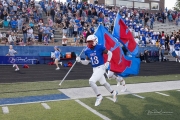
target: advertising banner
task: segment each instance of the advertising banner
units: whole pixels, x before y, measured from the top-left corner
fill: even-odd
[[[37,64],[38,60],[39,60],[39,56],[0,56],[0,64]]]

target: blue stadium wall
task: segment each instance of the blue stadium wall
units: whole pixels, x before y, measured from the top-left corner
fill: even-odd
[[[14,46],[14,48],[18,53],[15,55],[21,57],[24,59],[26,58],[23,57],[27,57],[26,59],[39,59],[37,60],[41,63],[39,64],[43,64],[45,62],[41,59],[40,54],[40,53],[44,53],[49,52],[49,53],[54,51],[54,47],[52,46]],[[75,52],[76,55],[79,55],[84,47],[79,47],[65,46],[61,46],[60,48],[62,53],[64,54],[62,55],[66,55],[67,52]],[[0,46],[0,64],[6,64],[2,61],[5,61],[5,57],[8,52],[9,47],[7,46]],[[140,47],[139,50],[139,54],[142,53],[144,53],[144,50],[154,51],[158,51],[158,48],[156,47]],[[85,54],[83,53],[81,56],[81,58],[85,58]],[[46,63],[48,62],[47,60]],[[30,64],[32,63],[27,63]]]

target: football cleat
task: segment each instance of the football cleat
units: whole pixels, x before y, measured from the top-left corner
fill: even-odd
[[[113,96],[113,101],[116,102],[117,100],[117,96],[118,92],[114,90],[112,94]]]
[[[101,95],[96,98],[95,106],[99,106],[101,102],[103,99],[103,97]]]
[[[123,90],[122,88],[121,92],[125,92],[127,90],[126,86],[123,86]]]

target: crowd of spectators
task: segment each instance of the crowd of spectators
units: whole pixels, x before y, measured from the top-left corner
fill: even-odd
[[[103,23],[110,33],[112,31],[114,26],[113,25],[116,15],[119,11],[125,23],[129,28],[133,34],[138,45],[143,47],[149,45],[154,45],[159,46],[161,40],[164,35],[166,42],[166,49],[168,49],[168,40],[174,37],[176,40],[179,36],[180,32],[178,31],[174,32],[174,30],[172,35],[168,35],[161,31],[153,31],[153,28],[155,21],[158,21],[166,24],[167,21],[172,22],[180,26],[180,15],[178,12],[169,10],[161,11],[158,13],[152,13],[146,10],[134,9],[129,9],[125,7],[120,8],[114,7],[110,7],[101,5],[78,2],[74,0],[67,3],[58,2],[54,0],[48,0],[50,1],[43,0],[36,4],[34,0],[14,0],[10,1],[6,0],[2,0],[0,3],[0,17],[2,20],[2,27],[8,28],[8,32],[0,33],[1,43],[6,44],[6,43],[14,45],[25,45],[42,44],[47,45],[55,42],[54,37],[56,36],[55,31],[59,31],[62,35],[62,45],[65,46],[68,44],[68,38],[73,38],[75,45],[83,45],[86,41],[87,36],[94,33],[97,28],[99,23]],[[22,34],[22,36],[19,35]]]

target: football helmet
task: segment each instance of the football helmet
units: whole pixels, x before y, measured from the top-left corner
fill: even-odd
[[[98,43],[98,39],[97,36],[93,35],[90,35],[88,36],[86,41],[88,42],[87,46],[90,48],[92,48]]]

